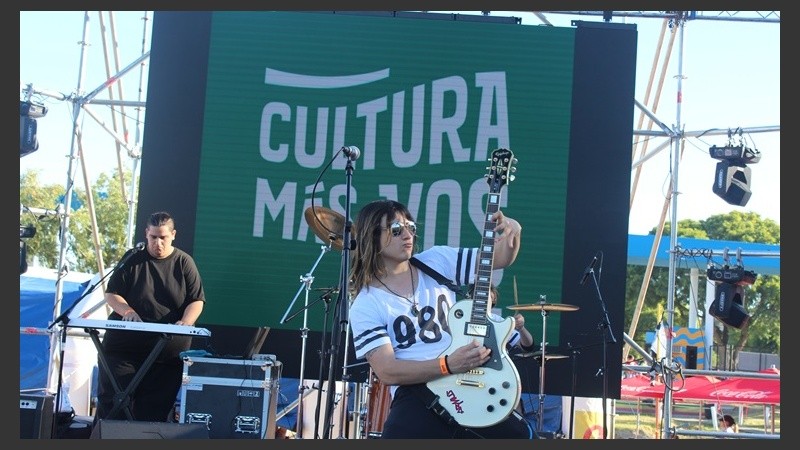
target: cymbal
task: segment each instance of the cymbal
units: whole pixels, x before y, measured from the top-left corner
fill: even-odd
[[[534,351],[536,352],[520,353],[512,355],[513,357],[520,358],[525,358],[532,357],[541,360],[541,356],[542,352],[540,351]],[[551,360],[564,359],[568,358],[568,356],[559,354],[545,354],[545,360],[547,361]]]
[[[344,216],[330,209],[320,206],[318,207],[309,207],[305,209],[304,216],[306,221],[313,232],[322,240],[331,244],[331,247],[337,250],[343,250],[343,234],[345,222]]]
[[[534,303],[532,304],[523,304],[507,306],[507,309],[513,310],[532,311],[550,311],[569,312],[578,310],[580,308],[578,306],[566,304],[548,303]]]

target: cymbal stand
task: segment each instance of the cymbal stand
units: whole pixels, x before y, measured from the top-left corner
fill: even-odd
[[[537,433],[542,431],[544,412],[544,391],[545,375],[546,353],[546,322],[548,313],[544,307],[546,300],[546,295],[540,295],[540,302],[542,305],[541,311],[542,319],[542,338],[540,344],[541,352],[541,356],[539,374],[539,400],[537,416]]]
[[[292,318],[287,319],[288,314],[292,309],[301,292],[305,291],[305,296],[303,312],[303,322],[301,330],[301,345],[300,368],[299,378],[300,380],[298,391],[296,436],[297,439],[302,439],[303,425],[303,399],[305,395],[304,391],[309,388],[305,385],[304,378],[306,347],[306,343],[309,329],[307,325],[308,321],[309,297],[309,292],[314,280],[313,273],[319,263],[324,255],[331,250],[331,243],[326,246],[321,246],[321,251],[317,259],[309,272],[300,277],[301,284],[295,296],[286,311],[280,322],[282,325]]]

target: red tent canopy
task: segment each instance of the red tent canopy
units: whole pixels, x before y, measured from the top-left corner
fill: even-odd
[[[780,379],[732,378],[715,382],[710,379],[714,377],[689,377],[684,388],[674,393],[674,399],[679,400],[696,400],[721,403],[774,404],[780,404]],[[698,381],[689,381],[699,379]]]
[[[686,378],[682,386],[679,379],[674,380],[672,396],[675,401],[699,401],[721,403],[735,403],[780,404],[780,379],[732,378],[723,380],[710,376],[691,376]],[[622,379],[621,398],[647,398],[664,399],[664,385],[658,382],[651,386],[649,377],[643,375]],[[762,373],[779,373],[779,371],[768,369]]]
[[[621,398],[652,398],[663,399],[664,395],[664,386],[660,383],[655,383],[655,385],[651,386],[649,377],[644,375],[638,375],[636,376],[622,379],[621,390]]]

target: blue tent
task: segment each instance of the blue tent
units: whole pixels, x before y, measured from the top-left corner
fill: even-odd
[[[53,320],[57,275],[54,270],[31,268],[25,273],[20,275],[20,390],[28,391],[41,390],[47,388],[47,376],[49,367],[50,339],[49,335],[37,334],[33,331],[47,329]],[[62,284],[62,309],[66,309],[76,301],[87,287],[92,276],[88,274],[71,274]]]

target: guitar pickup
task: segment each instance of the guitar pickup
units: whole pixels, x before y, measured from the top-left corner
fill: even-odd
[[[488,334],[488,326],[485,324],[481,324],[468,322],[465,327],[465,334],[469,336],[473,336],[486,337]]]
[[[461,379],[457,379],[456,384],[465,386],[470,387],[484,388],[484,385],[482,382],[469,380]]]

